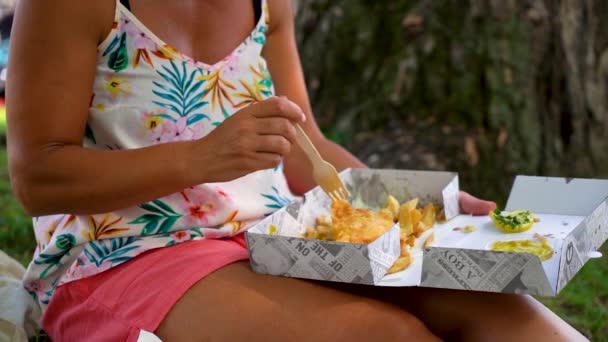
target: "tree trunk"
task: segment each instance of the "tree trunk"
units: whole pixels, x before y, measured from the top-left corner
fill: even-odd
[[[418,169],[447,169],[459,172],[464,184],[470,191],[503,201],[515,174],[559,175],[571,177],[605,177],[608,172],[608,21],[600,19],[608,12],[608,2],[601,0],[434,0],[345,1],[310,0],[296,1],[298,42],[313,106],[318,120],[328,135],[348,146],[372,166]],[[382,134],[368,133],[378,129]]]

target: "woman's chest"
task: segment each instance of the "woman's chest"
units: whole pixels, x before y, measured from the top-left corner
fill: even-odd
[[[209,64],[213,64],[226,56],[248,36],[256,24],[254,20],[254,5],[252,1],[234,0],[180,1],[131,0],[131,11],[147,27],[160,38],[178,50],[196,60]]]

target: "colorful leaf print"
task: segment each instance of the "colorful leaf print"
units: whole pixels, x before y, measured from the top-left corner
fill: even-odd
[[[53,282],[52,285],[52,289],[50,290],[41,292],[42,296],[41,296],[40,300],[42,304],[47,305],[50,303],[50,298],[52,295],[54,291],[53,289],[57,287],[58,282],[60,278],[61,277],[57,277]]]
[[[114,99],[121,97],[126,97],[131,94],[132,88],[130,83],[127,78],[119,77],[115,74],[111,74],[106,76],[106,80],[102,84],[102,89],[110,95]]]
[[[122,219],[122,217],[117,217],[111,220],[111,214],[105,214],[102,220],[98,222],[96,216],[89,216],[88,221],[88,229],[83,229],[82,233],[85,238],[89,240],[96,240],[109,237],[113,235],[128,231],[128,227],[116,227],[115,225],[119,223]]]
[[[104,54],[102,55],[106,56],[107,52],[112,51],[109,56],[108,63],[108,67],[116,72],[122,71],[128,67],[128,53],[126,43],[127,34],[126,32],[121,35],[118,42],[118,37],[115,37]]]
[[[122,36],[118,37],[120,36],[116,35],[103,53],[102,56],[104,57],[106,56],[116,48],[116,46],[120,41]]]
[[[171,246],[180,243],[188,241],[190,241],[191,237],[189,232],[184,230],[180,230],[173,233],[168,236],[172,239],[164,246]]]
[[[57,248],[64,250],[68,250],[75,246],[76,244],[76,239],[73,234],[62,234],[57,237],[55,244]]]
[[[141,234],[144,235],[148,235],[159,234],[169,232],[177,220],[183,216],[174,211],[170,206],[159,200],[153,200],[155,201],[141,204],[139,207],[151,213],[142,215],[128,223],[131,224],[145,224]]]
[[[66,221],[64,223],[62,228],[64,229],[72,225],[76,220],[76,215],[71,214],[71,215],[68,216]]]
[[[227,112],[224,105],[224,100],[228,101],[233,107],[234,105],[230,95],[231,91],[236,91],[236,87],[231,83],[221,77],[221,68],[220,68],[205,75],[203,70],[201,68],[201,75],[196,79],[207,81],[204,94],[202,95],[203,99],[210,95],[211,100],[212,111],[215,111],[218,104],[225,115]]]
[[[265,25],[261,25],[253,34],[253,40],[257,43],[261,45],[264,45],[266,41],[266,27]]]
[[[165,101],[154,101],[152,102],[175,113],[181,117],[188,117],[188,126],[204,119],[209,119],[208,115],[200,113],[193,113],[209,102],[201,100],[206,92],[206,89],[201,89],[205,81],[195,77],[197,70],[188,73],[186,67],[186,62],[182,62],[181,69],[171,60],[171,70],[165,66],[162,66],[163,71],[158,70],[157,72],[166,82],[166,84],[154,81],[153,84],[159,89],[151,91],[157,96]]]
[[[144,49],[137,49],[137,51],[134,60],[134,68],[137,68],[141,59],[142,59],[151,66],[154,67],[154,66],[149,54],[148,55],[148,50]]]
[[[262,194],[262,196],[270,200],[272,202],[270,203],[265,205],[266,207],[277,210],[285,206],[293,200],[280,194],[278,189],[277,188],[273,186],[272,189],[273,190],[273,194]]]
[[[46,241],[50,241],[55,233],[59,225],[60,221],[61,220],[53,220],[51,223],[50,221],[47,227],[48,227],[46,231]]]
[[[84,253],[89,261],[98,267],[105,262],[109,262],[113,264],[118,264],[126,261],[132,258],[132,256],[127,256],[126,254],[135,249],[140,247],[132,244],[142,239],[133,237],[120,237],[122,238],[117,238],[94,241],[91,241],[85,246]]]
[[[163,45],[165,46],[158,47],[157,50],[152,51],[153,54],[158,57],[162,59],[171,60],[173,60],[173,56],[180,54],[177,50],[172,47],[168,45]]]
[[[237,233],[243,228],[244,224],[242,221],[233,221],[228,223],[232,228],[232,233],[235,234]]]
[[[211,196],[208,197],[207,195],[201,192],[191,192],[190,196],[186,193],[187,189],[179,193],[184,200],[178,204],[184,214],[183,217],[182,224],[187,227],[192,227],[207,226],[209,218],[217,213],[217,199]]]
[[[240,92],[235,94],[235,97],[245,99],[234,106],[236,108],[241,108],[246,106],[255,102],[261,101],[273,95],[272,85],[273,86],[270,76],[265,68],[260,64],[258,70],[250,64],[249,68],[253,75],[253,79],[251,84],[239,79],[239,83],[245,88],[246,92]]]
[[[197,227],[190,230],[191,239],[193,239],[199,237],[203,237],[203,233],[201,229],[202,228]]]
[[[28,293],[35,299],[40,301],[44,305],[49,305],[50,299],[53,294],[54,289],[56,288],[58,283],[61,276],[59,276],[52,282],[51,287],[52,289],[47,291],[43,291],[43,286],[41,280],[37,279],[28,283],[24,283],[24,286]]]
[[[72,234],[63,234],[58,236],[55,242],[56,247],[62,251],[53,254],[43,253],[39,254],[34,263],[38,265],[49,265],[44,271],[40,273],[39,278],[44,278],[51,269],[55,267],[59,267],[61,264],[61,260],[65,255],[69,254],[70,249],[76,245],[76,237]]]

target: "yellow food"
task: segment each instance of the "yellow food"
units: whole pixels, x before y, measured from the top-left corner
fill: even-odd
[[[343,242],[362,243],[369,243],[375,240],[394,225],[393,216],[392,212],[388,210],[380,210],[377,214],[370,210],[361,208],[354,209],[347,201],[337,201],[332,204],[332,236],[335,241]]]
[[[470,233],[475,231],[476,229],[477,228],[473,225],[468,225],[464,227],[463,230],[464,233]]]
[[[273,235],[277,234],[278,230],[277,226],[273,224],[270,224],[268,227],[268,233],[269,235]]]
[[[421,234],[432,227],[443,212],[438,210],[434,205],[428,204],[422,209],[418,209],[418,199],[416,198],[402,204],[395,198],[389,195],[386,200],[385,207],[376,212],[367,209],[353,208],[347,201],[337,201],[332,203],[331,216],[321,215],[316,219],[316,227],[309,227],[303,236],[310,239],[327,240],[356,243],[369,243],[375,240],[393,226],[397,221],[400,225],[400,245],[401,249],[400,256],[387,273],[394,273],[404,270],[411,264],[412,260],[410,249]],[[434,236],[432,233],[424,243],[425,248],[433,242]]]
[[[500,241],[495,242],[491,245],[491,249],[495,251],[512,252],[521,252],[534,254],[538,256],[542,262],[550,259],[554,255],[554,251],[549,245],[544,237],[537,237],[533,240]]]
[[[397,221],[399,217],[399,209],[400,205],[397,199],[391,195],[388,195],[385,207],[388,210],[393,214],[393,221]]]
[[[496,226],[501,230],[507,233],[516,233],[525,231],[531,228],[535,221],[535,218],[531,211],[527,210],[518,210],[506,213],[501,213],[499,209],[497,209],[489,213],[490,217]]]
[[[425,241],[423,245],[425,248],[430,246],[434,241],[435,235],[434,237],[434,233],[431,233],[430,235]]]
[[[402,254],[389,269],[386,274],[392,274],[404,270],[411,264],[412,260],[411,256],[408,251],[406,254],[402,253]]]

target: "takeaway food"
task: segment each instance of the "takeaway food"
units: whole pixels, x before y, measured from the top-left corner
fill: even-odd
[[[507,212],[501,213],[499,209],[496,209],[489,214],[491,219],[498,228],[504,232],[509,233],[514,233],[523,232],[531,228],[536,219],[532,212],[528,210],[516,210],[511,212]]]
[[[400,205],[395,197],[388,195],[385,207],[376,212],[363,208],[353,208],[347,201],[337,201],[332,204],[331,216],[322,215],[316,218],[316,227],[309,227],[304,235],[304,238],[356,243],[369,243],[375,240],[398,222],[400,226],[400,239],[401,253],[398,259],[388,271],[389,274],[406,269],[412,262],[410,251],[416,240],[423,233],[434,225],[438,216],[438,210],[433,204],[429,204],[422,209],[417,208],[418,202],[417,198]],[[433,242],[433,236],[429,236],[425,242],[425,246]]]
[[[493,243],[490,248],[495,251],[512,252],[519,252],[535,254],[543,261],[549,260],[554,254],[555,252],[547,242],[546,238],[538,234],[535,234],[533,239],[526,240],[498,241]]]

